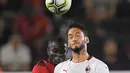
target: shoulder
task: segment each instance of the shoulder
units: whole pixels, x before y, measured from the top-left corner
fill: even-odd
[[[94,61],[96,65],[102,65],[106,66],[106,64],[102,61],[94,57],[93,58],[93,63]]]
[[[68,63],[69,60],[62,62],[57,65],[56,65],[55,69],[58,68],[60,68],[67,63]]]
[[[44,70],[45,70],[45,62],[47,61],[44,60],[39,61],[34,67],[33,66],[32,73],[38,73]]]
[[[10,46],[11,48],[10,44],[6,44],[1,46],[1,51],[9,50]]]
[[[2,46],[0,50],[0,55],[1,53],[0,57],[2,55],[6,56],[4,55],[8,53],[9,55],[12,51],[13,50],[9,48],[11,48],[9,44],[6,44]]]
[[[56,66],[54,70],[54,73],[58,73],[58,70],[59,72],[61,68],[71,60],[67,60],[67,61],[62,62],[57,65]]]
[[[100,66],[108,68],[107,64],[106,64],[102,61],[98,59],[97,60],[96,66],[99,66],[100,68]]]
[[[102,61],[96,58],[94,58],[95,64],[95,69],[97,73],[109,73],[109,69],[107,65]]]

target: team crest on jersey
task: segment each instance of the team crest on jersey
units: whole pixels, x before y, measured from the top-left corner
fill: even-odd
[[[91,68],[89,65],[88,65],[85,70],[87,72],[85,73],[89,73]]]
[[[64,69],[62,70],[66,73],[68,72],[68,69]]]

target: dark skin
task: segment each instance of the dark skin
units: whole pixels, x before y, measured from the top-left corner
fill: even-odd
[[[89,55],[87,51],[87,43],[89,43],[89,38],[88,37],[84,35],[84,33],[81,29],[77,28],[71,28],[70,30],[69,28],[68,35],[68,47],[72,48],[73,49],[77,48],[75,47],[80,47],[82,43],[85,47],[83,48],[82,49],[79,54],[78,54],[73,51],[72,52],[72,62],[79,63],[84,61],[88,59],[89,57]]]

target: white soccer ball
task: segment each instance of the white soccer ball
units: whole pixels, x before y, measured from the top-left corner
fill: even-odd
[[[60,15],[64,14],[70,9],[72,4],[72,0],[46,0],[45,3],[46,6],[49,11],[55,14]]]

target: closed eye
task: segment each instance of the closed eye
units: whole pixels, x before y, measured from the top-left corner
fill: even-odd
[[[72,34],[69,34],[68,37],[70,39],[72,39]]]

